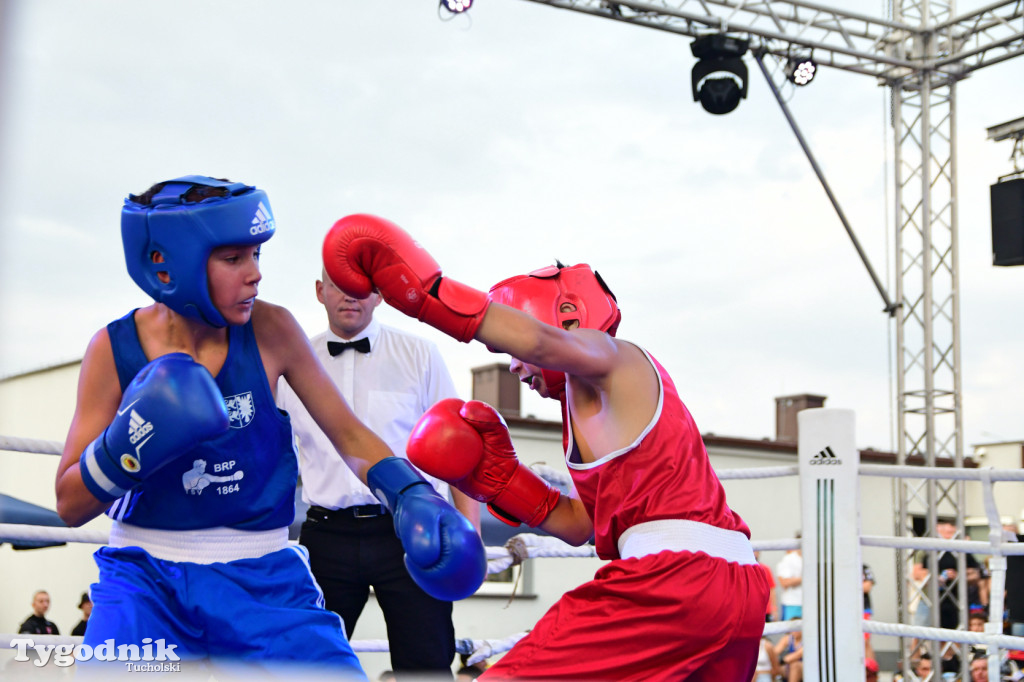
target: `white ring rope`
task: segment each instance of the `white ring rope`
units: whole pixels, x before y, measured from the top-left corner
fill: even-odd
[[[23,524],[0,523],[0,536],[6,541],[38,541],[83,543],[100,544],[105,545],[109,543],[109,533],[105,531],[77,528],[38,526]]]
[[[863,624],[864,631],[873,634],[888,635],[946,642],[950,641],[967,644],[980,645],[994,645],[1001,649],[1024,650],[1024,637],[938,628],[887,623],[878,621],[865,620]]]
[[[771,622],[765,623],[763,634],[767,636],[782,634],[786,634],[792,632],[801,631],[803,626],[803,620],[794,618],[786,621]]]
[[[529,633],[522,632],[501,639],[493,640],[457,640],[456,645],[457,652],[468,654],[467,665],[473,665],[493,656],[510,650],[517,642]]]
[[[1024,469],[994,469],[990,467],[980,467],[972,469],[966,469],[950,467],[934,467],[899,465],[881,465],[861,464],[858,469],[859,475],[910,478],[916,478],[982,481],[986,480],[997,481],[1024,481]]]
[[[800,473],[797,465],[783,465],[770,467],[755,467],[743,469],[722,469],[715,472],[719,480],[730,480],[753,479],[796,476]],[[571,478],[566,472],[555,469],[543,463],[533,463],[529,467],[551,484],[568,488],[571,484]]]
[[[792,476],[799,476],[799,467],[796,465],[781,465],[783,466],[763,467],[756,467],[741,469],[728,469],[716,470],[716,476],[721,480],[739,480],[769,478]]]
[[[0,435],[0,450],[23,452],[40,454],[61,455],[63,451],[63,444],[55,441],[11,437]]]
[[[858,468],[859,475],[910,478],[985,481],[1024,481],[1024,469],[994,469],[990,467],[982,467],[971,469],[963,469],[951,467],[931,467],[921,466],[860,464]],[[722,469],[715,472],[719,480],[738,480],[795,476],[799,474],[799,468],[794,464],[768,467],[756,467],[741,469]],[[543,464],[537,463],[529,466],[551,483],[568,486],[571,480],[567,474]]]
[[[524,632],[505,638],[490,640],[456,639],[456,652],[468,656],[467,664],[471,665],[508,650],[528,633]],[[0,634],[0,649],[16,648],[15,642],[19,640],[31,639],[33,644],[46,646],[69,645],[75,646],[83,643],[85,637],[79,636],[24,634]],[[387,653],[389,649],[389,641],[384,639],[371,639],[369,640],[354,640],[349,643],[355,653]]]
[[[988,542],[956,540],[949,540],[921,537],[869,536],[861,536],[861,545],[902,549],[949,551],[958,551],[983,554],[1007,556],[1014,555],[1024,555],[1024,544],[1015,541],[1001,543],[994,545]]]
[[[574,558],[596,558],[596,551],[592,545],[574,547],[554,537],[523,533],[512,537],[504,547],[486,547],[489,574],[498,573],[529,558],[549,558],[553,557]],[[80,543],[105,545],[109,543],[109,533],[105,531],[77,528],[52,527],[17,524],[0,523],[0,536],[7,541],[36,541]]]
[[[751,546],[754,551],[770,551],[779,550],[786,551],[801,548],[800,539],[794,538],[786,538],[775,540],[751,540]]]
[[[989,542],[911,537],[861,536],[860,545],[900,549],[955,551],[992,555],[995,563],[1005,572],[1005,556],[1024,555],[1024,543],[1006,541],[996,529],[1000,527],[1000,519],[992,493],[992,484],[997,481],[1024,481],[1024,470],[997,470],[990,467],[974,469],[860,464],[859,475],[911,478],[980,481],[983,485],[987,518],[991,526]],[[591,544],[574,547],[554,537],[522,533],[511,538],[504,547],[486,547],[489,574],[498,573],[532,558],[594,558],[597,552]],[[861,624],[865,633],[988,646],[999,649],[1024,650],[1024,638],[993,633],[981,633],[866,620]],[[0,523],[0,535],[8,540],[67,542],[106,544],[110,541],[108,532],[88,529],[53,527]],[[523,632],[502,639],[488,640],[457,639],[456,652],[470,656],[467,663],[472,664],[508,650],[528,633]],[[798,466],[787,466],[728,469],[715,472],[720,480],[735,480],[799,476]],[[0,436],[0,450],[56,455],[62,455],[63,444],[53,441]],[[83,638],[55,635],[24,635],[0,634],[0,648],[10,648],[12,641],[29,637],[37,644],[80,644]],[[569,474],[538,463],[530,467],[551,484],[567,487],[572,485]],[[788,538],[776,540],[759,540],[750,542],[755,551],[798,549],[801,540]],[[388,640],[356,640],[351,642],[354,652],[388,652]],[[803,629],[801,620],[765,624],[764,635],[783,634]]]
[[[512,566],[521,564],[525,559],[536,558],[560,557],[565,558],[592,558],[597,556],[595,548],[589,544],[576,547],[568,544],[557,538],[549,536],[539,536],[528,533],[523,533],[510,538],[503,548],[487,548],[488,568],[488,573],[497,573],[505,570]]]
[[[512,537],[504,547],[485,547],[490,573],[498,573],[529,558],[593,558],[597,556],[595,548],[589,544],[576,547],[550,536],[540,536],[529,533],[522,533]],[[106,545],[109,541],[109,534],[105,531],[77,528],[52,527],[17,524],[0,523],[0,536],[8,540],[23,541],[43,541],[97,544]],[[792,538],[784,539],[751,541],[752,548],[756,551],[788,550],[799,548],[799,540]],[[989,550],[989,544],[977,543]],[[1020,545],[1021,552],[1007,553],[1024,553],[1024,545]],[[897,541],[902,539],[892,538]]]
[[[982,467],[971,469],[901,465],[883,465],[861,464],[858,468],[859,474],[867,476],[877,476],[958,480],[1024,481],[1024,469],[995,470],[990,467]],[[782,465],[780,466],[716,470],[718,480],[735,480],[782,477],[798,475],[798,465]],[[57,441],[23,438],[0,435],[0,450],[14,451],[41,454],[62,455],[64,445]],[[571,480],[567,473],[552,468],[542,463],[534,463],[529,466],[548,481],[557,485],[569,485]]]
[[[939,478],[949,480],[1024,480],[1024,469],[993,469],[989,467],[979,467],[975,469],[958,469],[954,467],[926,467],[886,464],[862,464],[856,469],[861,476],[888,476],[892,478]],[[787,464],[775,467],[752,467],[748,469],[719,469],[714,472],[720,480],[740,480],[754,478],[779,478],[783,476],[796,476],[800,474],[800,466]],[[543,464],[532,464],[528,467],[540,474],[549,482],[561,485],[568,485],[570,481],[568,474]]]
[[[965,631],[894,624],[872,621],[864,621],[864,631],[874,634],[908,637],[940,641],[952,641],[968,644],[994,644],[1004,649],[1024,650],[1024,638],[1002,635],[990,635]],[[472,664],[508,650],[528,633],[523,632],[502,639],[488,640],[456,639],[456,653],[472,656],[467,662]],[[31,637],[34,643],[43,645],[80,644],[84,638],[58,635],[25,635],[1,634],[0,639],[0,648],[11,648],[13,640]],[[371,640],[353,640],[351,644],[354,651],[364,653],[384,653],[389,651],[388,640],[375,639]],[[792,620],[765,624],[764,635],[773,635],[790,633],[802,629],[802,620]]]

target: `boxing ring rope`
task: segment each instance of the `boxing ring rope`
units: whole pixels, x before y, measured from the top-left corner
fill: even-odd
[[[66,542],[105,545],[109,543],[109,533],[105,531],[79,528],[37,526],[25,524],[18,524],[0,523],[0,534],[5,540],[26,541]]]
[[[975,645],[988,646],[991,675],[1002,650],[1024,650],[1024,638],[1002,634],[1003,591],[1005,587],[1006,556],[1024,555],[1024,543],[1004,542],[1000,518],[993,495],[993,484],[1002,481],[1024,481],[1024,470],[968,469],[861,464],[854,468],[859,476],[977,481],[981,483],[989,531],[989,542],[911,537],[858,535],[859,545],[896,549],[956,551],[990,555],[992,587],[990,594],[990,621],[984,633],[863,620],[859,626],[864,633]],[[523,533],[513,537],[502,547],[486,547],[489,573],[499,573],[528,559],[573,557],[593,559],[596,555],[593,545],[574,547],[552,537]],[[64,528],[0,523],[0,535],[8,539],[105,544],[110,540],[106,532],[79,528]],[[505,638],[488,640],[457,639],[457,652],[470,656],[469,662],[473,663],[507,651],[527,633],[523,632]],[[721,481],[801,476],[801,465],[719,470],[715,473]],[[57,455],[63,451],[59,442],[0,436],[0,450]],[[751,540],[754,551],[806,549],[807,539],[786,538],[773,540]],[[806,641],[808,635],[806,619],[765,624],[764,635],[776,635],[802,630]],[[530,467],[552,484],[564,487],[572,484],[568,474],[542,464],[535,464]],[[355,652],[388,652],[387,640],[356,640],[351,642]],[[33,635],[33,640],[43,644],[77,644],[83,640],[79,637]],[[9,648],[21,635],[0,634],[0,648]],[[805,565],[805,581],[808,573],[808,561]],[[824,412],[846,412],[839,410],[820,410]]]
[[[55,441],[13,437],[0,435],[0,450],[23,452],[38,454],[47,454],[61,456],[63,449],[63,444]]]
[[[466,664],[471,665],[511,649],[513,645],[528,633],[524,632],[501,639],[489,640],[456,639],[456,653],[469,656]],[[14,649],[17,641],[30,638],[34,645],[50,646],[67,645],[75,646],[83,643],[85,637],[79,636],[51,635],[0,634],[0,649]],[[389,641],[382,639],[356,640],[349,642],[356,653],[387,653],[389,649]]]

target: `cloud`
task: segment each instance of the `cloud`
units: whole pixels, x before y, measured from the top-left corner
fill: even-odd
[[[454,278],[479,287],[553,261],[590,262],[605,276],[624,305],[623,335],[649,347],[674,375],[701,428],[732,435],[772,436],[775,395],[805,391],[829,394],[829,405],[857,409],[863,442],[888,446],[892,332],[873,285],[759,72],[752,67],[750,95],[730,116],[711,117],[690,99],[688,39],[524,2],[478,3],[469,17],[439,22],[435,6],[421,0],[366,3],[178,0],[175,13],[127,0],[89,2],[16,3],[8,46],[0,192],[0,301],[6,320],[0,332],[0,375],[61,361],[105,322],[144,302],[121,263],[117,213],[125,195],[177,174],[208,173],[258,184],[269,192],[280,230],[264,251],[261,296],[290,308],[311,335],[324,324],[312,291],[323,233],[338,217],[353,212],[379,213],[411,231]],[[990,267],[987,186],[1007,169],[1008,148],[984,141],[984,127],[1020,116],[1024,93],[1001,86],[1021,73],[1020,59],[977,72],[957,87],[965,425],[968,435],[1019,431],[1008,405],[1020,404],[1021,364],[1011,362],[1024,279],[1018,270]],[[870,78],[825,69],[809,88],[785,91],[788,102],[874,267],[894,293],[891,137],[883,111],[885,93]],[[437,339],[461,390],[468,396],[470,366],[495,360],[484,349],[458,344],[392,312],[388,319]],[[526,409],[542,412],[552,407],[530,398]]]

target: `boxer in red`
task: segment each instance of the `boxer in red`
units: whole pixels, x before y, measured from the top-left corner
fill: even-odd
[[[617,302],[601,278],[586,265],[554,266],[499,282],[486,294],[444,277],[433,258],[400,227],[371,215],[352,215],[337,221],[324,240],[324,264],[331,279],[348,294],[361,298],[376,290],[393,306],[464,342],[475,339],[512,356],[511,370],[540,395],[561,401],[566,460],[575,488],[563,495],[517,461],[505,424],[493,408],[478,401],[442,400],[423,416],[409,440],[408,453],[413,463],[488,505],[492,513],[507,522],[536,527],[578,546],[594,536],[598,555],[608,561],[590,581],[565,594],[521,641],[481,677],[488,680],[542,680],[746,681],[755,670],[769,588],[750,547],[748,526],[729,508],[697,428],[665,369],[644,348],[614,337],[621,317]]]

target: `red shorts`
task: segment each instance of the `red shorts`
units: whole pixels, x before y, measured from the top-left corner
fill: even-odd
[[[614,561],[602,567],[592,580],[565,594],[538,622],[530,632],[480,677],[485,680],[556,679],[660,682],[751,680],[758,656],[769,589],[764,572],[757,564],[742,565],[696,553],[666,551],[638,558]]]

